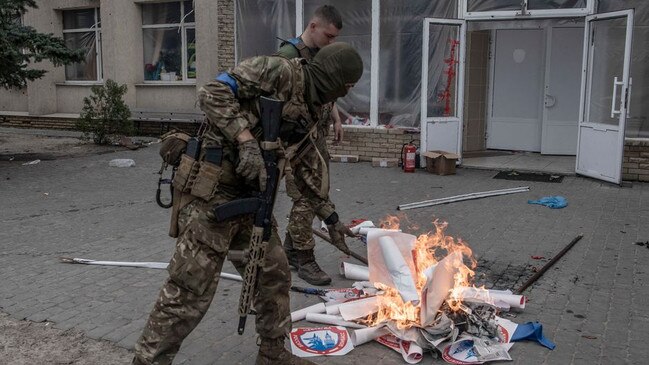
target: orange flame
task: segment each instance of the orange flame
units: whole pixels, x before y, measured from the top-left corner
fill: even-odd
[[[470,268],[463,263],[456,264],[457,271],[453,278],[454,286],[450,291],[447,300],[449,307],[454,311],[460,310],[461,304],[461,292],[460,287],[470,286],[474,275],[473,269],[478,265],[473,257],[471,249],[460,239],[456,240],[452,237],[443,233],[449,224],[434,220],[435,231],[420,235],[417,239],[412,254],[416,272],[415,283],[421,299],[422,293],[428,279],[424,272],[432,266],[436,265],[441,259],[454,252],[459,252],[461,256],[469,261]],[[372,326],[385,321],[393,321],[400,328],[407,328],[420,323],[420,305],[414,305],[410,302],[404,304],[401,297],[396,289],[376,283],[384,292],[380,297],[378,313],[369,316],[364,322]],[[388,229],[398,229],[400,221],[398,217],[388,216],[381,223],[382,227]]]

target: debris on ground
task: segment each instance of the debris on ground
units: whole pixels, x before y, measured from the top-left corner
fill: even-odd
[[[560,196],[546,196],[548,197],[543,197],[537,200],[528,200],[528,204],[534,204],[543,205],[552,209],[560,209],[565,207],[568,205],[566,197]]]
[[[132,159],[114,159],[110,161],[109,162],[109,166],[112,167],[134,167],[136,162]]]
[[[352,288],[329,291],[321,298],[325,301],[291,313],[294,322],[304,320],[325,326],[315,328],[295,327],[291,333],[291,348],[294,354],[301,357],[342,355],[367,342],[374,340],[401,354],[406,363],[414,364],[422,361],[424,354],[430,352],[450,363],[469,364],[511,359],[508,352],[515,341],[533,340],[552,350],[555,345],[543,336],[541,323],[535,322],[517,324],[505,318],[510,310],[523,310],[527,301],[525,297],[508,290],[477,288],[471,285],[476,261],[472,256],[470,248],[460,241],[444,235],[445,224],[436,224],[436,232],[418,237],[396,230],[363,227],[358,233],[367,235],[368,267],[342,262],[340,269],[341,275],[356,280]]]

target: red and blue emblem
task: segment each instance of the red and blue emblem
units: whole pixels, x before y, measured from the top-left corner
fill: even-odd
[[[291,333],[291,341],[294,346],[306,356],[342,355],[341,351],[345,350],[344,353],[347,353],[351,344],[347,330],[342,327],[331,326],[329,327],[305,328],[296,328]]]

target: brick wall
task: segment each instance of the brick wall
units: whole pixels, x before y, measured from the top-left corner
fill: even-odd
[[[414,139],[416,145],[419,145],[419,140],[420,136],[418,132],[414,133],[403,129],[379,129],[355,127],[344,127],[344,140],[337,145],[333,145],[332,138],[328,138],[328,145],[330,154],[353,155],[358,155],[361,161],[371,161],[373,157],[399,158],[402,146]],[[330,130],[330,136],[334,133]]]
[[[70,130],[74,130],[76,120],[65,118],[44,117],[28,116],[8,116],[4,115],[0,117],[0,126],[4,127],[21,128],[47,129]]]
[[[219,45],[218,62],[219,68],[223,70],[234,66],[235,44],[235,10],[234,0],[217,0],[218,17],[217,32]]]
[[[379,129],[355,127],[345,127],[344,132],[344,140],[337,145],[333,145],[332,138],[328,138],[329,154],[350,155],[358,155],[360,161],[371,161],[373,157],[399,158],[403,144],[414,140],[415,145],[419,145],[419,133],[401,129]],[[638,181],[649,182],[649,140],[630,139],[625,142],[623,165],[623,181]],[[75,120],[67,118],[8,115],[0,116],[0,126],[5,127],[70,130],[74,130]],[[171,125],[167,124],[162,126],[155,122],[140,122],[138,135],[157,136],[171,128],[185,130],[190,133],[195,131],[195,126],[186,124]],[[329,131],[331,136],[334,131]]]
[[[643,140],[632,139],[625,141],[623,164],[623,180],[632,181],[640,181],[649,182],[649,141]]]

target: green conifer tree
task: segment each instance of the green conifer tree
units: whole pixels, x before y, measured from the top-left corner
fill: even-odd
[[[21,16],[27,12],[28,8],[37,8],[36,0],[0,0],[0,87],[8,89],[24,87],[30,81],[40,78],[45,74],[45,70],[35,68],[33,64],[47,59],[57,66],[66,65],[72,63],[84,61],[83,50],[71,50],[66,47],[63,39],[52,34],[45,34],[37,32],[34,28],[21,24]]]

